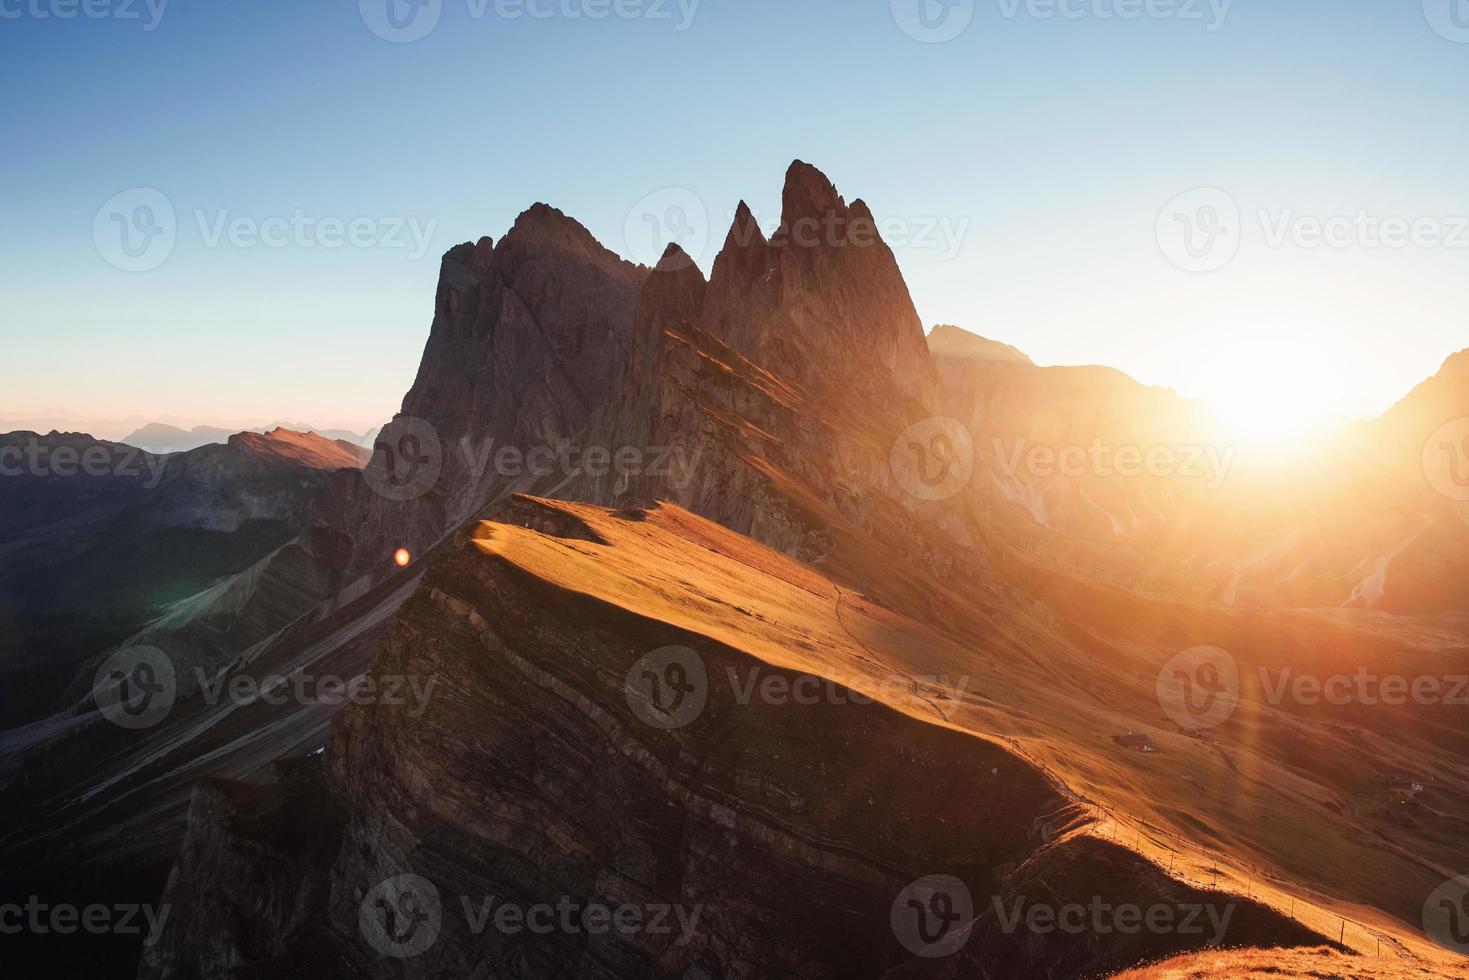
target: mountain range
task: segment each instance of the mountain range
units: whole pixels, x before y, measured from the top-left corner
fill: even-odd
[[[624,261],[555,207],[533,205],[500,240],[465,242],[444,255],[419,374],[368,454],[310,433],[245,434],[173,457],[154,488],[28,476],[1,488],[27,507],[6,603],[28,618],[85,605],[127,608],[108,634],[49,658],[33,643],[2,660],[31,686],[0,734],[2,890],[156,903],[172,912],[150,940],[112,935],[25,949],[55,968],[146,977],[1097,977],[1217,946],[1282,953],[1280,970],[1331,976],[1388,955],[1394,975],[1449,976],[1463,967],[1426,914],[1467,862],[1469,715],[1445,702],[1347,703],[1274,696],[1293,676],[1469,674],[1469,518],[1454,425],[1469,414],[1469,352],[1460,353],[1389,412],[1285,463],[1244,463],[1197,405],[1104,367],[1040,368],[1018,349],[945,325],[926,334],[871,209],[798,160],[785,175],[781,227],[767,237],[742,203],[708,277],[674,244],[653,269]],[[1016,926],[1026,905],[1218,911],[1217,930],[1048,930]],[[509,929],[491,915],[497,905],[661,910],[670,930]],[[145,727],[117,724],[111,677],[132,678],[140,663],[167,672],[166,705]],[[114,452],[120,447],[55,433],[30,439]],[[327,681],[366,683],[376,696],[329,696]],[[273,689],[290,679],[292,697],[220,695]],[[1208,678],[1204,702],[1175,690]]]

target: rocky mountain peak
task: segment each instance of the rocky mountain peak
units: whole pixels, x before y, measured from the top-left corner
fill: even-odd
[[[420,554],[446,531],[489,502],[521,476],[470,458],[463,446],[511,446],[523,452],[557,445],[578,435],[618,389],[634,342],[634,317],[649,269],[625,261],[599,243],[583,225],[550,205],[537,204],[520,214],[509,231],[496,243],[487,238],[457,246],[444,256],[433,323],[414,384],[404,399],[400,418],[386,426],[376,441],[402,455],[428,447],[437,471],[431,487],[404,500],[372,493],[357,493],[362,510],[345,523],[356,528],[353,571],[376,568],[399,545]],[[381,453],[367,469],[367,483],[384,483],[388,456]]]
[[[300,432],[278,427],[266,433],[247,431],[230,436],[227,444],[230,449],[264,459],[283,462],[318,470],[349,469],[361,468],[370,454],[362,448],[340,440],[331,440],[312,432]]]
[[[845,210],[845,203],[832,182],[819,169],[798,159],[792,163],[786,174],[782,198],[782,221],[784,226],[789,226],[802,219],[819,219],[831,212]]]
[[[516,266],[527,254],[553,252],[571,253],[605,268],[625,266],[630,270],[637,267],[623,260],[600,243],[582,224],[558,209],[543,203],[536,203],[520,214],[510,230],[495,249],[496,264],[505,263]]]
[[[742,199],[738,204],[729,235],[727,236],[725,248],[728,249],[733,245],[767,244],[767,240],[747,202]]]
[[[739,354],[810,389],[855,392],[900,404],[910,400],[936,412],[939,405],[938,385],[921,325],[894,254],[882,240],[869,207],[861,200],[848,207],[832,182],[819,169],[797,160],[786,173],[781,227],[767,243],[750,210],[742,202],[710,278],[700,324]]]
[[[640,397],[645,385],[656,384],[656,354],[661,345],[660,336],[666,328],[681,321],[697,319],[703,308],[707,287],[706,279],[691,257],[677,243],[670,243],[658,265],[644,281],[634,318],[632,350],[629,359],[629,372],[624,378],[623,387],[638,390],[617,392],[616,395]]]
[[[639,304],[639,311],[668,306],[677,310],[678,315],[685,317],[696,317],[702,308],[703,294],[708,282],[694,260],[676,243],[670,243],[656,267],[644,282]],[[641,311],[638,320],[642,319]]]

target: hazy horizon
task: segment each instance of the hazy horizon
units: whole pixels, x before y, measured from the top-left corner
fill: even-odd
[[[125,415],[97,414],[77,411],[68,406],[30,407],[7,407],[0,402],[0,423],[56,419],[103,423],[109,426],[109,430],[89,433],[100,438],[121,438],[125,429],[135,429],[148,424],[165,424],[187,430],[197,427],[219,428],[240,431],[280,424],[311,427],[315,429],[346,430],[364,434],[385,424],[398,414],[400,406],[396,405],[379,419],[359,418],[351,419],[284,416],[278,413],[252,416],[191,415],[186,411],[168,411],[158,414],[131,412]],[[1353,415],[1341,415],[1324,421],[1323,425],[1336,426],[1376,417],[1410,393],[1411,385],[1379,410]],[[1207,398],[1189,395],[1168,384],[1152,384],[1133,377],[1140,384],[1172,390],[1184,398],[1207,403]],[[1110,364],[1050,364],[1034,361],[1037,368],[1066,367],[1117,367]],[[975,334],[985,339],[1009,345],[1030,357],[1030,352],[1002,338]],[[926,335],[939,326],[958,326],[970,333],[976,332],[955,324],[932,324],[924,327]],[[1419,380],[1425,380],[1438,371],[1436,367]],[[412,381],[411,374],[404,384],[404,394]],[[1459,351],[1448,351],[1446,359]]]
[[[28,95],[0,110],[15,134],[3,254],[11,357],[30,366],[7,386],[0,417],[56,406],[83,416],[348,419],[357,428],[391,419],[412,381],[429,327],[439,255],[458,242],[503,234],[521,209],[544,200],[582,222],[610,250],[649,263],[669,238],[684,242],[706,273],[738,201],[747,200],[767,228],[777,222],[782,171],[797,156],[823,169],[848,199],[863,197],[884,223],[926,329],[945,322],[1018,347],[1040,364],[1101,364],[1236,412],[1246,426],[1291,428],[1380,414],[1462,347],[1469,234],[1458,169],[1466,141],[1455,98],[1469,55],[1468,35],[1425,4],[1162,2],[1131,18],[1128,0],[960,2],[926,29],[903,0],[862,5],[633,1],[630,16],[591,17],[595,6],[431,1],[407,42],[372,0],[328,8],[257,11],[143,5],[135,18],[7,17],[0,76]],[[167,249],[132,259],[107,235],[168,209]],[[99,89],[68,73],[80,61],[116,83]],[[363,218],[355,243],[328,244],[344,233]]]

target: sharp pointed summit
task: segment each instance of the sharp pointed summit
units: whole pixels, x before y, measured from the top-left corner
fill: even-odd
[[[819,219],[830,213],[843,210],[845,206],[843,199],[827,176],[815,167],[803,161],[795,160],[787,170],[782,196],[782,223],[787,227],[800,220],[813,218]]]
[[[848,207],[832,182],[812,165],[796,160],[786,173],[781,228],[767,241],[743,201],[711,275],[702,324],[741,355],[817,391],[838,387],[936,412],[940,404],[939,385],[928,352],[922,326],[893,253],[882,240],[870,211],[863,201]]]

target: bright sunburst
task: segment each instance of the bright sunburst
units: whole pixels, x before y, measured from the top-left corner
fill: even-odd
[[[1241,445],[1266,449],[1285,449],[1317,438],[1349,415],[1340,376],[1328,367],[1329,358],[1320,347],[1298,338],[1274,336],[1237,337],[1225,350],[1212,352],[1199,380],[1198,395],[1212,406],[1223,437]]]

